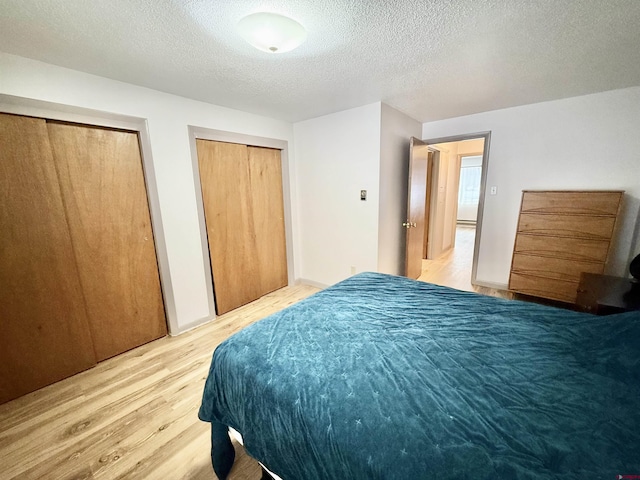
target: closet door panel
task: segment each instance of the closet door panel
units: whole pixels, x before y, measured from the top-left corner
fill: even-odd
[[[254,218],[252,212],[250,171],[247,159],[247,147],[243,145],[197,139],[197,149],[211,263],[217,314],[222,314],[260,297],[260,285],[259,268],[256,259],[257,242],[254,233]]]
[[[260,240],[256,250],[255,261],[258,266],[260,285],[260,296],[288,285],[284,214],[281,157],[280,150],[249,146],[248,151],[248,161],[250,170],[252,209],[255,237]]]
[[[165,335],[167,331],[138,139],[136,133],[78,125],[48,122],[47,126],[57,169],[81,280],[85,295],[91,332],[97,357],[100,361]]]
[[[254,300],[287,284],[287,269],[280,150],[198,139],[196,142],[216,305],[217,314],[222,314]]]
[[[0,404],[91,367],[96,361],[87,323],[87,314],[51,150],[45,120],[18,116],[0,114],[0,323],[2,331],[0,335]]]

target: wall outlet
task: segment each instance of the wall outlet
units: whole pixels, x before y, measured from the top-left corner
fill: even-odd
[[[496,195],[497,193],[497,186],[491,186],[490,191],[490,195]]]
[[[355,266],[351,266],[350,268],[351,272],[351,275],[355,275],[356,273],[356,268]]]

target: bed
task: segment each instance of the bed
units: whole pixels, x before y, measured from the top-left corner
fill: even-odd
[[[242,434],[247,452],[284,480],[321,479],[486,479],[615,478],[619,475],[640,475],[640,311],[601,317],[523,302],[488,297],[384,274],[364,273],[345,280],[240,331],[218,346],[214,353],[198,417],[211,424],[212,462],[219,479],[225,479],[233,462],[233,449],[227,431],[230,426]]]

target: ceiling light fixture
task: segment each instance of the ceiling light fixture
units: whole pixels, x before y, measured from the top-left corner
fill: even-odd
[[[302,25],[293,19],[278,14],[261,12],[249,15],[243,18],[238,24],[238,29],[241,36],[251,45],[260,50],[271,53],[282,53],[293,50],[305,41],[307,36],[306,31]]]

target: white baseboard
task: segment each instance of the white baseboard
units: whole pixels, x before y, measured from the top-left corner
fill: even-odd
[[[472,281],[472,285],[500,290],[508,291],[508,284],[495,283],[491,282],[481,281],[475,280],[477,281]]]
[[[311,286],[323,289],[328,288],[330,285],[325,284],[311,280],[302,278],[297,278],[294,284],[298,285],[302,284]]]
[[[200,326],[215,320],[217,318],[215,314],[210,317],[206,317],[190,322],[187,324],[179,327],[177,331],[168,331],[169,336],[175,337],[194,329]]]

